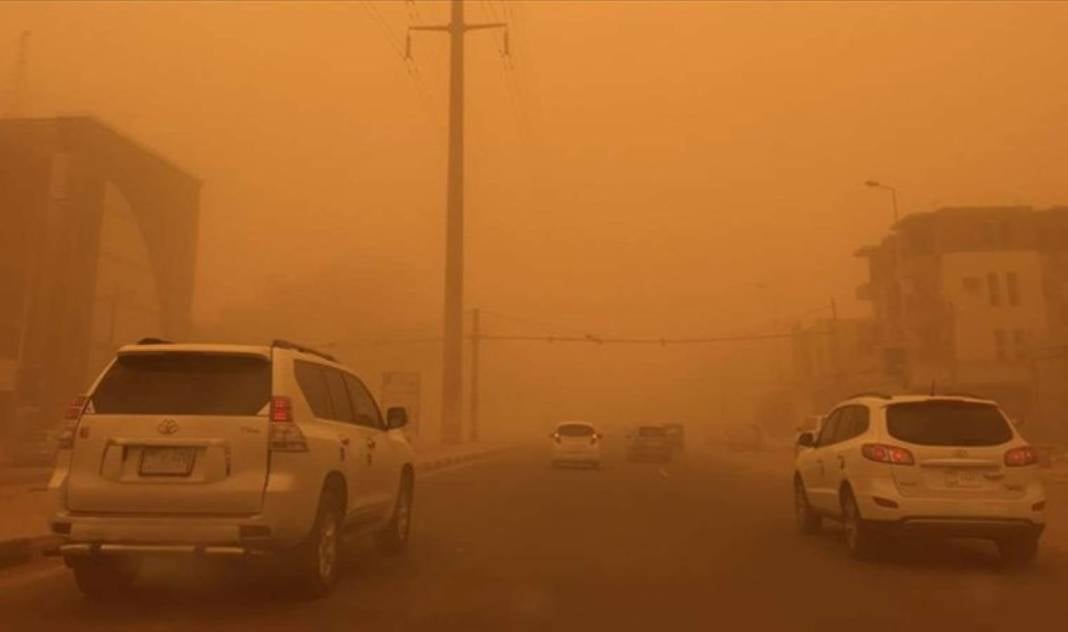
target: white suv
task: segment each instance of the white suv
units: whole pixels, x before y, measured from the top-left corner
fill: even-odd
[[[799,439],[800,450],[796,458],[794,480],[796,517],[802,533],[815,533],[824,517],[842,521],[850,551],[860,557],[874,553],[885,536],[906,534],[993,539],[1006,563],[1023,563],[1033,560],[1044,525],[1045,493],[1037,468],[1037,456],[994,402],[971,397],[862,395],[845,401],[826,416],[817,436],[805,432]]]
[[[177,344],[150,339],[123,347],[84,397],[78,397],[67,412],[68,428],[61,440],[57,465],[50,483],[58,505],[50,526],[63,540],[58,550],[73,571],[79,588],[90,597],[113,596],[133,581],[145,556],[189,555],[281,558],[295,574],[298,587],[316,596],[328,593],[336,577],[342,535],[374,531],[383,550],[399,552],[408,540],[414,486],[413,452],[401,429],[408,419],[404,408],[390,409],[385,419],[362,380],[330,356],[281,340],[269,346]]]

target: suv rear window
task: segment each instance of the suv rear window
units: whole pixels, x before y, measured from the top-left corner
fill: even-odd
[[[579,437],[590,436],[594,434],[594,430],[591,426],[583,424],[562,424],[557,429],[557,433],[562,436],[575,437]]]
[[[642,437],[662,437],[666,435],[665,429],[661,427],[649,426],[638,428],[638,435]]]
[[[158,354],[137,354],[120,356],[100,382],[92,396],[93,411],[97,414],[146,414],[244,416],[256,415],[268,402],[271,392],[271,364],[266,360],[252,357],[173,352]]]
[[[887,423],[889,435],[911,444],[937,446],[987,446],[998,445],[1008,442],[1013,436],[1011,429],[997,407],[987,404],[953,401],[924,401],[889,405],[887,409]]]

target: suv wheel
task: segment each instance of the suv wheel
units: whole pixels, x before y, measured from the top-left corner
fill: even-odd
[[[135,581],[140,569],[140,560],[132,557],[109,556],[73,558],[69,562],[79,589],[86,597],[95,600],[108,600],[117,598],[123,595]]]
[[[301,590],[311,597],[321,597],[329,594],[336,580],[340,561],[341,539],[341,519],[340,502],[332,491],[324,491],[320,498],[318,512],[315,523],[307,539],[296,551],[295,567],[298,584]]]
[[[1038,537],[1027,535],[1029,536],[1018,536],[1004,539],[997,541],[997,544],[1002,562],[1007,566],[1019,567],[1024,566],[1034,561],[1037,555],[1038,543]]]
[[[797,479],[794,484],[795,498],[795,514],[799,531],[803,534],[807,535],[817,533],[821,526],[821,517],[813,510],[808,501],[806,492],[803,484],[801,480]]]
[[[847,546],[852,556],[858,559],[871,559],[878,549],[876,537],[861,516],[855,500],[851,492],[847,491],[842,496],[842,522]]]
[[[406,547],[409,540],[413,502],[413,485],[410,477],[404,476],[401,481],[392,516],[388,524],[378,535],[379,548],[384,552],[390,554],[396,554],[402,552]]]

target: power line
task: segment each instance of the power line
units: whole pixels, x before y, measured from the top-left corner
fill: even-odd
[[[371,0],[363,0],[362,4],[375,23],[379,26],[389,45],[405,65],[407,74],[412,80],[420,103],[420,107],[425,117],[430,121],[430,105],[426,87],[422,81],[422,73],[416,62],[407,52],[406,47],[401,46],[399,37],[381,12]]]

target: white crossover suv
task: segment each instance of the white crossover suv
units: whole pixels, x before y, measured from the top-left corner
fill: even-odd
[[[824,517],[842,521],[850,551],[861,558],[874,552],[885,537],[893,535],[923,535],[993,539],[1006,563],[1026,563],[1034,558],[1044,525],[1045,493],[1037,468],[1037,452],[1023,439],[994,402],[967,396],[903,396],[863,395],[844,401],[826,416],[817,434],[802,433],[794,473],[795,510],[801,532],[815,533]]]
[[[601,454],[600,441],[602,437],[592,424],[585,422],[573,421],[558,424],[550,437],[553,441],[552,448],[552,462],[554,466],[558,466],[568,464],[583,465],[599,469],[601,462]]]
[[[344,535],[373,531],[384,551],[400,551],[408,542],[414,480],[413,451],[400,428],[408,421],[404,408],[390,409],[385,418],[360,378],[329,356],[282,340],[267,346],[176,344],[148,339],[122,348],[85,395],[76,399],[67,412],[68,427],[61,438],[57,466],[49,484],[57,504],[50,528],[63,539],[58,551],[72,570],[79,588],[90,597],[114,596],[135,579],[141,560],[149,556],[279,557],[295,575],[297,588],[315,595],[327,594],[337,576],[339,549]]]

